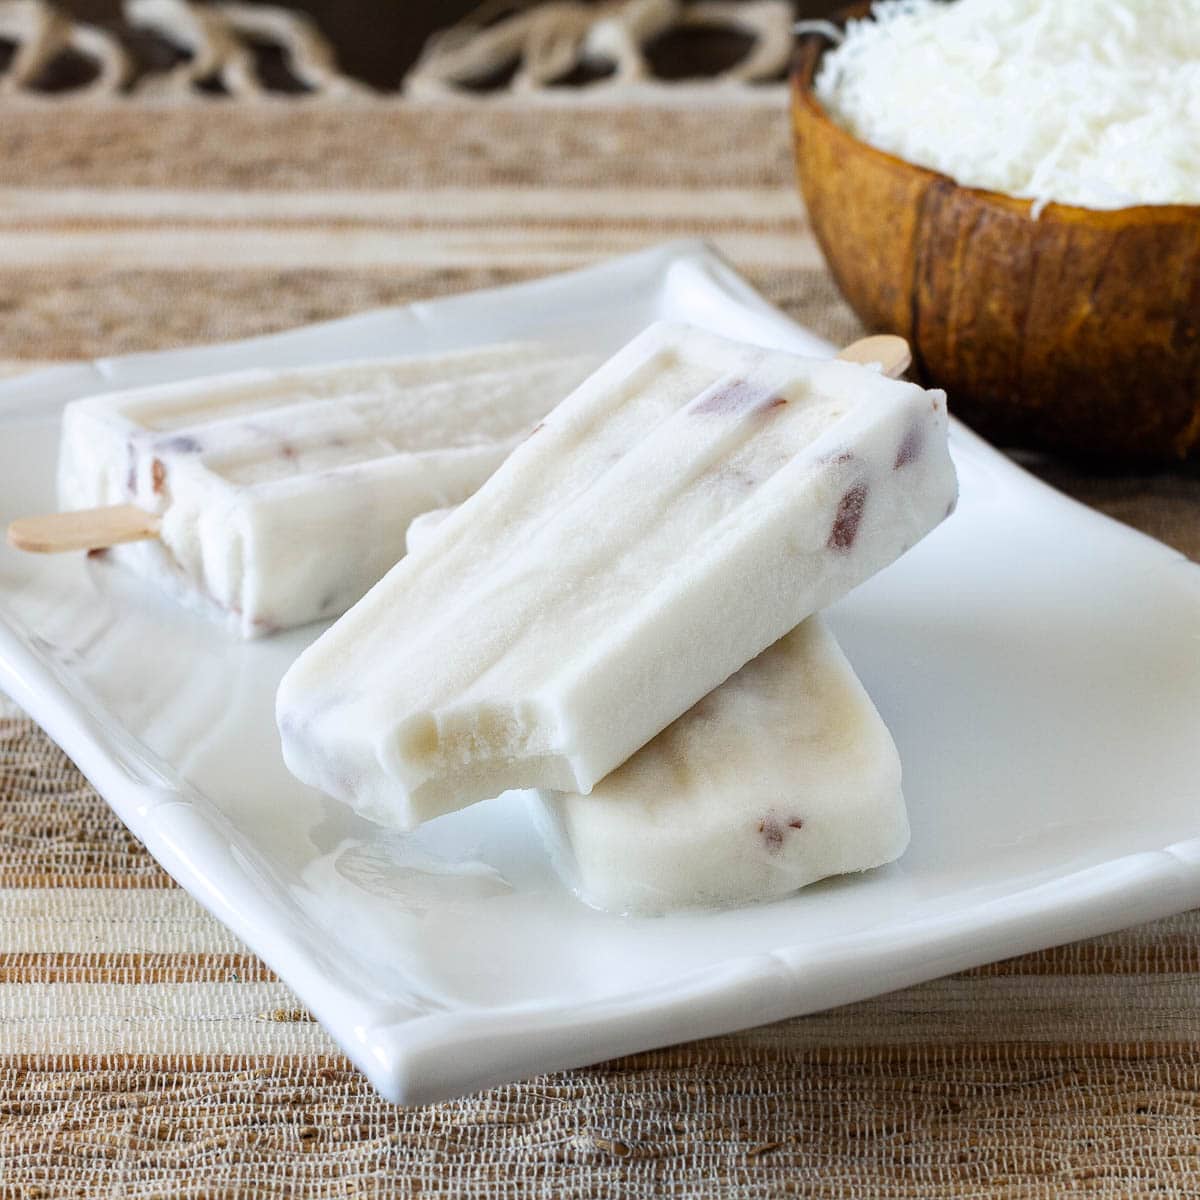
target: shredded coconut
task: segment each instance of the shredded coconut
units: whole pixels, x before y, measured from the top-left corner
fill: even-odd
[[[870,19],[851,21],[841,44],[824,55],[814,90],[834,120],[860,139],[907,160],[949,175],[961,184],[1033,199],[1035,216],[1051,200],[1101,210],[1140,204],[1200,203],[1200,0],[877,0]]]

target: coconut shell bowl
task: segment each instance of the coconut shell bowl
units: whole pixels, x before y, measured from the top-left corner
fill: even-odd
[[[999,445],[1049,450],[1121,466],[1200,460],[1200,205],[1141,206],[1107,212],[1051,203],[1034,219],[1030,201],[959,185],[949,177],[879,151],[834,124],[814,95],[812,84],[828,39],[808,34],[798,44],[792,75],[792,112],[797,173],[815,235],[844,298],[871,332],[900,334],[912,344],[914,377],[946,390],[955,413]],[[865,5],[847,11],[845,16],[865,15]]]

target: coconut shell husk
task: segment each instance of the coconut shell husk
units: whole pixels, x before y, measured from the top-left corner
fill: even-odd
[[[903,335],[914,348],[914,374],[925,384],[946,388],[954,412],[993,441],[1119,463],[1168,462],[1200,457],[1200,206],[1142,206],[1107,212],[1051,203],[1034,219],[1030,201],[958,185],[949,178],[868,146],[831,121],[811,90],[825,39],[810,35],[800,41],[792,75],[792,108],[797,172],[814,232],[840,290],[869,330]],[[845,15],[863,15],[865,4]]]

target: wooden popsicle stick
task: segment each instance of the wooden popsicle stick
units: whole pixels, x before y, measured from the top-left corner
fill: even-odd
[[[882,334],[865,337],[857,340],[840,350],[836,357],[841,360],[862,364],[877,363],[881,365],[883,373],[891,378],[898,378],[911,365],[912,357],[909,345],[905,339],[897,335]]]
[[[123,543],[156,538],[161,524],[159,517],[133,505],[125,504],[101,508],[53,513],[16,519],[8,527],[7,538],[10,545],[24,551],[39,553],[55,553],[103,548]]]

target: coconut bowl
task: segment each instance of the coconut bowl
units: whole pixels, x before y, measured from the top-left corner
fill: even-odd
[[[1107,211],[1051,203],[1035,219],[1031,201],[959,185],[950,178],[870,147],[833,122],[816,98],[812,84],[828,40],[811,34],[799,40],[792,75],[792,112],[797,173],[812,227],[840,291],[869,330],[904,335],[914,350],[913,374],[926,384],[945,388],[956,414],[1001,445],[1042,449],[1123,464],[1165,463],[1200,457],[1200,205],[1143,206]],[[842,18],[865,15],[867,4],[846,10]]]

